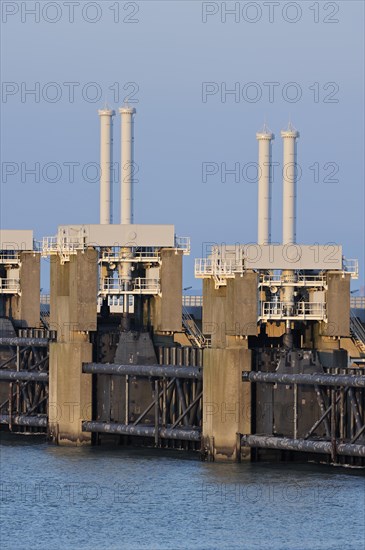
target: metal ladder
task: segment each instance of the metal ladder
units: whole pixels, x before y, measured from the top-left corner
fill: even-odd
[[[352,338],[357,348],[359,349],[360,353],[365,355],[365,329],[363,325],[356,315],[350,310],[350,330]]]
[[[210,342],[208,338],[206,338],[200,330],[195,321],[183,305],[182,323],[189,341],[195,346],[201,348],[210,347]]]

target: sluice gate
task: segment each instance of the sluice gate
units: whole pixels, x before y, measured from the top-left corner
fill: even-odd
[[[10,431],[21,433],[46,433],[48,422],[48,410],[49,354],[49,337],[45,337],[45,331],[37,331],[42,337],[33,336],[34,331],[22,331],[22,336],[18,337],[14,334],[0,338],[0,424],[7,426]]]
[[[103,440],[103,434],[121,436],[117,441],[124,443],[138,442],[137,438],[144,438],[145,444],[160,447],[167,447],[200,450],[202,426],[202,392],[203,376],[200,350],[187,347],[166,347],[160,346],[156,352],[161,361],[167,359],[175,362],[175,364],[126,365],[105,363],[85,363],[82,368],[84,374],[93,374],[95,387],[93,408],[95,421],[83,421],[82,426],[83,431],[95,433],[100,444]]]
[[[126,105],[120,109],[121,134],[120,223],[112,223],[111,163],[113,156],[113,109],[100,109],[100,223],[60,225],[55,234],[36,242],[32,230],[0,230],[0,428],[19,433],[43,433],[57,445],[85,445],[110,443],[198,450],[205,459],[219,461],[304,458],[339,464],[364,466],[365,429],[364,376],[365,344],[364,305],[354,308],[351,286],[359,277],[358,260],[345,258],[342,245],[296,242],[298,132],[291,123],[281,132],[283,155],[282,209],[282,243],[271,243],[272,207],[272,150],[275,136],[267,126],[255,135],[258,142],[258,212],[257,243],[246,242],[240,231],[235,244],[209,243],[202,258],[195,258],[195,279],[202,279],[202,295],[188,304],[183,286],[183,257],[190,254],[190,238],[178,236],[172,224],[134,224],[133,176],[126,168],[134,163],[134,109]],[[50,261],[50,293],[40,309],[40,257]]]
[[[256,406],[252,412],[253,434],[240,435],[241,446],[253,449],[253,457],[257,459],[265,455],[265,450],[276,450],[284,453],[295,452],[326,455],[333,464],[365,465],[365,368],[344,369],[332,368],[321,374],[300,374],[269,372],[242,372],[242,382],[251,384]],[[309,401],[311,395],[314,401]]]

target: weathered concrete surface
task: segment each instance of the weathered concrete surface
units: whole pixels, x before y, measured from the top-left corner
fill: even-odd
[[[28,327],[37,329],[40,325],[40,254],[29,252],[20,252],[20,261],[21,263],[19,272],[21,296],[13,296],[6,300],[6,315],[13,319],[16,326],[24,328]]]
[[[251,271],[247,271],[242,276],[236,275],[234,279],[227,279],[227,285],[215,289],[213,278],[203,280],[203,332],[212,336],[212,347],[217,348],[225,348],[227,345],[227,336],[257,336],[257,274]]]
[[[90,248],[84,254],[80,252],[70,257],[70,261],[62,264],[59,257],[52,258],[51,271],[51,312],[50,327],[57,332],[57,342],[50,345],[49,403],[49,429],[50,435],[54,442],[64,445],[78,445],[91,443],[91,435],[82,431],[82,420],[91,420],[92,380],[90,375],[82,373],[82,362],[92,362],[92,345],[89,341],[88,331],[96,331],[97,315],[96,301],[97,295],[97,277],[98,267],[96,251]]]
[[[182,257],[183,253],[182,250],[166,249],[161,249],[161,261],[162,261],[160,274],[161,290],[161,296],[155,296],[152,300],[152,322],[155,332],[181,332],[182,328]]]
[[[227,279],[226,310],[226,334],[246,336],[257,336],[257,317],[258,313],[257,308],[257,273],[250,271],[246,271],[241,275],[236,275],[234,279]]]
[[[266,334],[269,338],[278,338],[284,335],[285,333],[285,323],[283,322],[269,322],[265,324],[265,328]]]
[[[346,337],[340,339],[340,345],[342,349],[346,350],[351,357],[361,357],[361,355],[360,351],[355,344],[351,338],[346,338]]]
[[[327,326],[327,335],[334,336],[350,336],[350,274],[343,275],[342,273],[329,271],[327,274],[327,283],[328,287],[327,294],[327,317],[328,321]],[[322,327],[322,334],[326,334],[325,327]]]
[[[226,296],[227,290],[225,286],[215,289],[214,282],[212,279],[203,279],[203,305],[202,320],[203,334],[211,334],[212,343],[212,347],[217,348],[226,348],[226,328],[225,324],[226,316]]]
[[[96,304],[98,263],[96,251],[90,248],[83,253],[79,252],[75,255],[71,255],[70,260],[62,265],[59,257],[52,258],[51,271],[50,326],[53,330],[57,330],[57,341],[69,342],[73,331],[96,331],[97,315]]]
[[[237,433],[251,434],[251,389],[248,384],[242,384],[242,371],[251,371],[251,351],[242,347],[232,347],[224,349],[204,349],[204,360],[203,409],[203,438],[210,450],[211,458],[217,461],[232,461],[240,459],[240,446],[237,442]],[[241,458],[249,458],[249,452]]]
[[[91,381],[92,375],[82,374],[82,363],[92,361],[92,344],[86,342],[60,343],[50,343],[50,352],[49,393],[49,431],[52,438],[57,444],[68,445],[76,445],[89,444],[91,440],[91,435],[82,431],[82,420],[91,420],[92,388]]]

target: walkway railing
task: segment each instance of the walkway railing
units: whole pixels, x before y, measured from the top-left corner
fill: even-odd
[[[358,279],[359,275],[359,272],[358,259],[351,259],[343,258],[343,268],[345,271],[350,273],[352,279]]]
[[[113,263],[126,262],[158,262],[160,259],[160,254],[158,250],[150,248],[135,250],[131,249],[127,252],[123,252],[121,248],[115,248],[111,249],[102,249],[100,259],[103,262]]]
[[[183,295],[182,298],[182,302],[183,306],[188,307],[202,307],[203,303],[203,297],[200,295]]]
[[[215,276],[220,277],[234,277],[236,273],[243,273],[243,265],[242,261],[238,261],[235,259],[227,259],[223,260],[219,259],[203,258],[197,258],[195,261],[195,277],[200,278]]]
[[[0,278],[0,294],[20,294],[20,279],[10,278],[12,279],[4,278]]]
[[[20,261],[20,253],[16,251],[7,251],[4,250],[0,251],[0,264],[18,264]]]
[[[277,275],[260,275],[259,286],[292,286],[301,287],[305,286],[312,287],[326,287],[326,279],[324,275],[304,275],[298,274],[290,281],[284,278],[279,274]]]
[[[365,309],[365,296],[351,296],[350,299],[350,304],[351,308],[354,308]]]
[[[99,294],[102,295],[114,294],[116,295],[127,294],[159,294],[160,290],[160,283],[158,279],[146,278],[136,278],[131,281],[129,279],[117,278],[104,278],[100,279]]]
[[[183,254],[186,255],[190,255],[191,247],[190,241],[190,237],[184,237],[176,236],[175,234],[175,247],[183,250]]]
[[[261,319],[267,320],[271,319],[286,320],[292,320],[299,319],[303,320],[308,319],[321,320],[325,320],[326,316],[326,310],[324,302],[299,302],[293,305],[283,302],[261,302]]]

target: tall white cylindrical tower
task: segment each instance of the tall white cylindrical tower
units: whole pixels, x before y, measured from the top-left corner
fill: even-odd
[[[271,146],[271,142],[274,138],[274,134],[269,131],[265,125],[262,132],[257,133],[256,138],[259,144],[258,159],[258,240],[258,244],[263,245],[269,244],[271,241]]]
[[[133,120],[133,116],[136,112],[136,108],[127,107],[123,107],[118,110],[121,115],[121,165],[120,169],[121,185],[121,224],[133,224],[133,185],[134,163],[134,143]]]
[[[295,130],[291,124],[289,124],[288,129],[281,131],[281,136],[283,139],[283,244],[291,244],[296,242],[296,189],[297,169],[296,146],[296,140],[299,136],[299,132]]]
[[[112,190],[113,172],[112,167],[113,129],[113,121],[112,117],[116,114],[114,110],[107,109],[103,109],[98,111],[100,119],[100,224],[108,224],[112,223]]]

